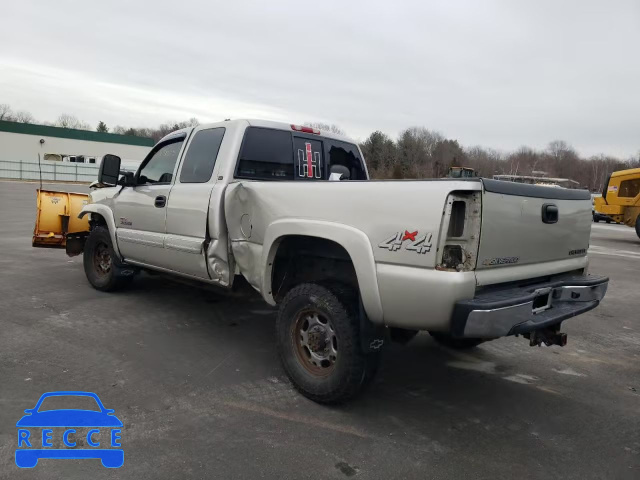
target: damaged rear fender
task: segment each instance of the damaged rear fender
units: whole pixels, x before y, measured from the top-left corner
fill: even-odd
[[[383,324],[383,311],[377,281],[376,266],[370,242],[365,233],[351,226],[329,222],[305,219],[282,219],[271,223],[267,228],[264,239],[261,262],[262,280],[262,295],[269,304],[276,305],[272,293],[272,269],[275,257],[280,243],[283,238],[290,235],[317,237],[335,242],[342,246],[349,255],[354,266],[363,305],[369,319],[374,323]]]

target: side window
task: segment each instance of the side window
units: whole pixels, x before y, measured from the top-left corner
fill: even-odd
[[[278,130],[254,127],[250,127],[246,130],[239,158],[236,176],[244,178],[287,180],[293,180],[293,158],[292,137],[290,132]]]
[[[329,158],[329,169],[334,165],[342,165],[350,170],[350,180],[366,180],[366,176],[361,156],[358,149],[355,145],[344,142],[336,141],[332,140],[329,144],[328,152]]]
[[[171,183],[176,162],[184,139],[180,139],[163,145],[153,153],[151,157],[139,173],[137,184],[143,184],[147,183],[154,184],[159,183],[163,184],[167,183]]]
[[[294,137],[294,155],[296,164],[295,169],[295,174],[297,179],[313,179],[320,180],[326,178],[325,173],[323,157],[323,147],[321,141],[306,138]]]
[[[181,183],[207,183],[211,178],[218,153],[225,132],[225,128],[214,128],[198,131],[195,135],[190,144],[184,158],[183,164],[181,168],[180,179]]]
[[[640,192],[640,179],[632,179],[630,180],[625,180],[620,183],[620,187],[618,193],[618,197],[630,197],[632,198],[637,196]]]

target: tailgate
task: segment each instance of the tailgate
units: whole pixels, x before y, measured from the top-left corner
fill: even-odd
[[[482,218],[481,235],[477,266],[478,271],[493,269],[509,269],[518,266],[553,262],[562,265],[567,265],[567,270],[577,262],[567,262],[572,258],[584,262],[589,245],[591,224],[591,203],[589,191],[583,190],[576,190],[483,179]]]

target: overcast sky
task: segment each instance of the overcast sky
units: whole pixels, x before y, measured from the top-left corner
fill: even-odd
[[[506,151],[524,145],[543,149],[550,140],[563,139],[584,155],[603,153],[626,157],[640,152],[640,0],[577,1],[345,1],[148,1],[57,1],[3,0],[0,33],[0,103],[9,103],[14,110],[29,110],[39,121],[53,121],[61,112],[70,113],[94,125],[101,119],[109,125],[154,126],[167,120],[197,117],[201,122],[246,117],[298,122],[317,121],[339,124],[349,135],[361,139],[378,129],[394,137],[406,126],[422,126],[439,131],[466,146],[480,145]]]

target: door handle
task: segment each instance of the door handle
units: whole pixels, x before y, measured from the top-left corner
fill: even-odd
[[[543,223],[548,224],[558,223],[559,213],[558,207],[554,204],[544,204],[542,207],[542,219]]]
[[[160,208],[164,208],[166,205],[166,198],[164,195],[160,195],[155,198],[155,202],[154,203],[155,207]]]

